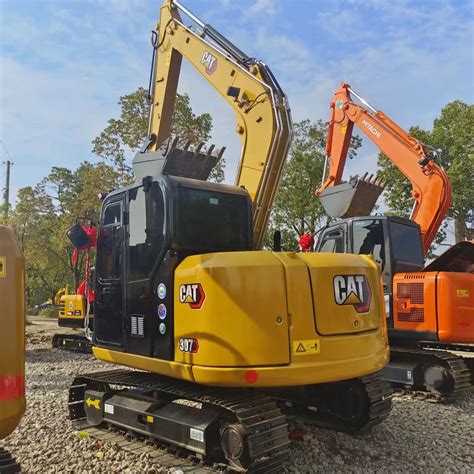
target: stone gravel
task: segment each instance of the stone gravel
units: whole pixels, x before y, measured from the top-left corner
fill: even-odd
[[[400,397],[394,399],[392,413],[384,423],[376,427],[368,434],[354,436],[304,425],[300,420],[291,420],[290,425],[292,436],[291,461],[284,471],[289,473],[350,472],[474,472],[474,396],[452,405],[441,405]],[[3,442],[21,464],[24,472],[171,472],[169,468],[161,467],[146,455],[137,455],[123,450],[116,445],[98,442],[84,432],[76,432],[67,418],[67,398],[68,388],[75,375],[84,372],[99,370],[110,370],[111,365],[100,362],[88,355],[70,353],[50,348],[51,330],[28,326],[27,347],[27,410],[18,429]]]

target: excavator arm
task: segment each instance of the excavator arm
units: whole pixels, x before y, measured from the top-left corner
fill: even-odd
[[[156,152],[170,135],[172,117],[182,59],[186,58],[195,69],[221,96],[233,110],[237,122],[236,129],[242,144],[242,151],[235,184],[246,189],[249,193],[253,203],[253,218],[254,248],[262,247],[265,229],[291,139],[292,127],[290,112],[286,97],[268,67],[262,62],[247,56],[212,27],[203,23],[177,1],[167,0],[162,7],[155,37],[155,55],[153,63],[151,99],[152,103],[149,128],[149,138],[142,151]],[[180,11],[192,19],[197,26],[189,28],[183,24]]]
[[[410,218],[420,225],[424,249],[427,252],[451,204],[451,187],[449,179],[443,168],[428,157],[423,145],[380,111],[375,109],[352,90],[348,84],[343,83],[334,96],[330,106],[331,112],[326,149],[326,167],[322,185],[316,192],[324,204],[324,200],[339,199],[344,200],[343,193],[334,194],[335,189],[330,189],[340,185],[354,125],[358,126],[363,133],[372,141],[409,180],[412,186],[412,195],[415,202]],[[352,191],[349,195],[351,199],[356,200],[371,191],[374,187],[378,188],[377,198],[383,188],[380,181],[370,179],[359,184],[361,192]],[[351,94],[364,104],[366,108],[353,102]],[[351,205],[343,205],[343,209],[348,209]],[[362,214],[370,214],[371,208]],[[352,217],[347,214],[343,217]]]

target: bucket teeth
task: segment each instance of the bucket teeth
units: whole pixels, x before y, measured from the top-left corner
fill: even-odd
[[[218,149],[214,145],[210,145],[206,150],[204,142],[200,142],[194,145],[190,139],[184,140],[178,136],[174,136],[166,140],[158,147],[157,151],[140,152],[135,156],[133,165],[136,179],[141,179],[146,176],[156,176],[162,174],[201,180],[207,180],[212,170],[217,164],[222,157],[225,147]]]
[[[366,173],[361,177],[355,176],[350,178],[349,182],[326,188],[319,196],[321,203],[327,214],[332,217],[343,218],[370,215],[378,198],[385,188],[385,181],[379,176]]]

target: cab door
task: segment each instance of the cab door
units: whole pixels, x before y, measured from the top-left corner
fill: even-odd
[[[97,243],[96,293],[95,300],[94,334],[96,346],[108,347],[121,351],[124,347],[124,293],[123,288],[125,248],[124,227],[123,217],[124,213],[124,194],[120,194],[105,202],[102,211]]]
[[[153,351],[153,342],[160,333],[159,327],[165,325],[164,319],[171,320],[171,315],[166,319],[166,314],[171,308],[165,305],[164,299],[158,302],[158,296],[152,283],[153,275],[163,259],[165,243],[165,220],[164,197],[158,182],[152,182],[145,190],[142,185],[128,190],[128,231],[126,235],[127,265],[125,284],[126,301],[125,306],[125,322],[126,352],[146,356],[151,356]],[[168,293],[172,295],[172,289],[168,286]]]

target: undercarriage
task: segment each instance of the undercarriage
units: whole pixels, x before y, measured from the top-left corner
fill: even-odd
[[[327,428],[353,432],[369,428],[383,421],[391,410],[391,391],[389,385],[377,374],[353,380],[285,390],[218,388],[199,385],[145,372],[126,370],[114,370],[78,376],[74,381],[69,392],[69,407],[70,419],[80,428],[124,430],[158,445],[163,445],[179,451],[204,466],[212,466],[244,472],[276,472],[289,460],[289,443],[287,414],[302,416],[310,423]]]
[[[396,391],[415,397],[434,402],[452,402],[462,398],[471,393],[473,389],[474,359],[462,357],[446,350],[439,350],[421,347],[414,347],[410,348],[391,346],[391,361],[382,371],[387,380],[391,382]]]

